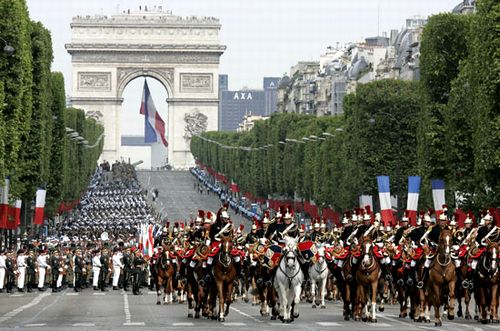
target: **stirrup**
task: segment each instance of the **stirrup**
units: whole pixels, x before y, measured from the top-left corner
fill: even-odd
[[[470,284],[468,280],[463,280],[462,282],[462,286],[464,289],[468,289],[469,288],[469,284]]]
[[[412,278],[408,278],[406,282],[406,283],[408,286],[412,286],[414,281],[413,280]]]
[[[424,282],[423,281],[419,281],[417,284],[417,288],[420,289],[422,289],[424,285]]]
[[[404,280],[402,279],[398,279],[397,284],[399,286],[403,286],[404,284]]]

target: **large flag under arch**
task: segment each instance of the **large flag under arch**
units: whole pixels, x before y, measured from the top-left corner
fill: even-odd
[[[148,87],[147,80],[145,80],[144,83],[143,93],[140,111],[140,114],[145,116],[145,143],[151,143],[162,142],[166,148],[168,147],[168,143],[165,137],[165,123],[162,119],[155,106]]]

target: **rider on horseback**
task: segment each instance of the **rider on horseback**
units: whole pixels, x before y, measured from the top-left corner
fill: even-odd
[[[439,226],[429,226],[427,231],[421,239],[422,240],[427,240],[429,246],[433,248],[434,250],[438,247],[439,239],[442,230],[447,229],[449,230],[448,223],[448,218],[446,214],[446,205],[443,205],[443,212],[439,216]],[[429,275],[429,271],[430,267],[435,255],[434,254],[430,254],[426,256],[426,260],[424,264],[424,270],[422,280],[417,283],[417,288],[422,289]],[[424,221],[427,223],[427,220]]]

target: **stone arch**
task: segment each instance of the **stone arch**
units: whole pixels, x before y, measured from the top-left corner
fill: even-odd
[[[165,88],[167,92],[168,97],[172,97],[174,95],[173,90],[173,84],[174,70],[169,68],[168,69],[150,68],[118,68],[117,77],[117,98],[121,98],[126,87],[131,81],[139,77],[147,76],[152,77],[158,80]]]

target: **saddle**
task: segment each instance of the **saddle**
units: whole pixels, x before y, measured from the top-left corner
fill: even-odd
[[[331,253],[335,259],[345,260],[349,255],[350,253],[350,247],[335,246],[331,251]]]

